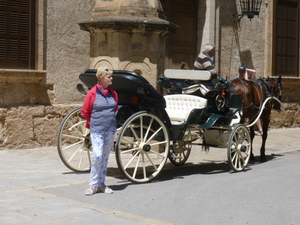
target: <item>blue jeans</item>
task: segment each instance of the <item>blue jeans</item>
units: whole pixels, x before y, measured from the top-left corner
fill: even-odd
[[[102,132],[100,133],[91,133],[91,137],[93,152],[93,156],[91,169],[90,176],[89,186],[101,186],[105,185],[105,181],[107,170],[109,155],[112,149],[114,141],[114,138],[115,132]]]

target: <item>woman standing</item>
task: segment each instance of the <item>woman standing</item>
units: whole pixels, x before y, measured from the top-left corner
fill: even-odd
[[[109,154],[113,146],[114,137],[117,127],[116,114],[118,107],[118,94],[110,86],[112,83],[112,71],[105,67],[100,67],[97,71],[96,75],[98,82],[87,94],[84,101],[81,114],[86,121],[86,127],[90,129],[93,152],[93,157],[90,175],[89,188],[85,191],[85,195],[92,195],[99,192],[111,194],[114,191],[105,185],[105,181],[107,170]]]

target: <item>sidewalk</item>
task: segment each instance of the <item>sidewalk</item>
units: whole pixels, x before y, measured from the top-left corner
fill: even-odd
[[[270,129],[268,133],[268,137],[266,143],[266,153],[267,155],[274,154],[279,154],[293,151],[298,150],[300,150],[300,128],[283,128],[281,129]],[[257,155],[259,154],[259,150],[261,143],[261,137],[257,136],[259,137],[255,137],[253,146],[254,150],[254,154]]]
[[[1,224],[6,225],[21,224],[57,224],[122,224],[126,225],[151,224],[168,224],[168,223],[138,216],[132,212],[132,214],[119,211],[101,206],[95,199],[84,196],[84,191],[88,184],[88,173],[74,173],[64,166],[57,153],[56,147],[45,147],[36,149],[10,150],[4,150],[0,151],[0,212]],[[300,150],[300,128],[291,128],[287,129],[270,129],[266,147],[266,155],[282,155],[289,152]],[[215,162],[223,162],[227,160],[227,151],[224,149],[212,148],[208,153],[201,151],[201,146],[193,146],[190,156],[187,163],[192,164],[199,164],[212,161]],[[112,153],[109,163],[109,175],[107,179],[107,184],[121,186],[125,189],[128,184],[127,180],[120,178],[120,174],[116,165],[116,160]],[[256,137],[254,141],[254,155],[259,156],[260,141],[261,137]],[[97,197],[105,198],[108,196],[102,196]],[[72,197],[68,196],[72,193]]]

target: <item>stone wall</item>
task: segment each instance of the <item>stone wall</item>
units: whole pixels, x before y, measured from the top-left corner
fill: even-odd
[[[45,18],[47,18],[45,27],[46,29],[46,53],[47,83],[53,84],[54,96],[54,104],[63,104],[74,103],[82,101],[82,96],[76,89],[77,83],[80,83],[78,76],[87,69],[90,68],[90,37],[89,33],[81,30],[78,24],[83,21],[90,20],[92,10],[95,4],[96,0],[54,0],[50,1],[47,1],[47,6]]]
[[[245,64],[245,66],[256,70],[256,78],[263,77],[272,76],[272,74],[264,74],[264,68],[265,64],[264,59],[265,56],[263,46],[270,40],[265,40],[265,30],[264,21],[266,8],[266,4],[262,3],[259,17],[255,16],[251,21],[245,16],[239,20],[238,16],[232,16],[235,15],[240,14],[239,1],[219,1],[220,7],[220,16],[219,20],[220,30],[219,39],[216,43],[217,47],[217,54],[216,58],[218,65],[218,74],[224,78],[227,74],[231,80],[238,75],[238,69],[241,64]]]
[[[279,111],[273,110],[271,114],[271,122],[270,127],[273,128],[291,128],[300,127],[300,104],[299,102],[297,103],[283,103],[282,106],[282,111]]]
[[[76,107],[81,106],[79,105],[73,104],[75,105],[64,105],[42,106],[23,106],[4,108],[0,108],[0,149],[6,148],[13,149],[22,149],[35,147],[48,146],[56,146],[56,136],[61,122],[63,118],[68,112]]]
[[[80,104],[75,104],[71,105],[36,106],[32,107],[28,106],[24,106],[5,108],[0,108],[0,149],[20,149],[41,147],[48,146],[56,146],[56,140],[59,127],[64,116],[73,109],[82,105]],[[272,128],[295,127],[300,127],[300,103],[284,103],[282,106],[282,111],[278,112],[274,110],[272,112],[272,120],[270,126]]]

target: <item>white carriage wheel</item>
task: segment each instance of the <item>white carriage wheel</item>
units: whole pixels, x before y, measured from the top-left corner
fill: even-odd
[[[85,126],[85,120],[80,116],[81,111],[81,107],[78,107],[67,114],[61,123],[58,133],[57,138],[57,147],[59,155],[62,161],[67,167],[75,172],[86,172],[90,170],[91,164],[91,156],[92,148],[90,138],[90,131]]]
[[[180,166],[184,164],[187,160],[190,154],[192,146],[192,137],[191,130],[187,130],[185,133],[184,139],[182,140],[174,141],[173,145],[170,146],[169,161],[170,159],[171,163],[177,166]]]
[[[121,129],[116,144],[116,160],[119,168],[127,179],[135,183],[143,183],[148,182],[158,176],[166,162],[169,152],[169,136],[167,128],[161,120],[155,115],[144,112],[139,112],[134,114],[126,120]]]
[[[230,135],[228,142],[228,150],[227,148],[228,161],[231,168],[235,171],[242,171],[246,167],[248,163],[250,158],[251,148],[251,140],[249,132],[246,126],[240,124],[235,126],[234,127]]]

